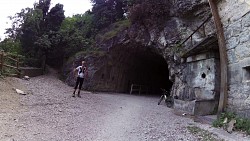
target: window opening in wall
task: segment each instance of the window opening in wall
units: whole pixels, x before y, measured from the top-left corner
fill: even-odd
[[[203,79],[206,78],[206,74],[204,72],[201,76]]]
[[[250,82],[250,66],[246,66],[248,67],[244,67],[243,70],[243,80],[249,82]]]

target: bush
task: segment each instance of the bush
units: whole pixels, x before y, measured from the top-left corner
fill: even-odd
[[[165,0],[140,0],[142,1],[135,2],[129,9],[129,19],[130,19],[132,23],[141,22],[147,24],[158,24],[162,23],[162,21],[169,16],[170,10],[169,12],[170,6],[170,5],[169,1]]]
[[[242,118],[238,116],[234,113],[230,112],[225,112],[227,113],[222,113],[220,117],[216,120],[213,122],[213,126],[216,127],[223,127],[225,124],[222,122],[227,118],[228,120],[226,124],[232,120],[233,119],[237,120],[236,121],[235,128],[236,131],[243,131],[247,133],[249,136],[250,134],[250,119],[244,118]]]
[[[101,33],[98,35],[98,39],[99,37],[101,42],[102,41],[108,40],[116,36],[116,35],[129,27],[130,27],[131,24],[129,20],[123,20],[118,22],[117,22],[113,24],[108,28],[103,32],[105,33]]]
[[[16,41],[12,39],[8,38],[4,39],[4,40],[0,42],[0,50],[2,50],[6,52],[8,52],[12,54],[17,54],[15,55],[20,54],[21,54],[21,46],[20,41]]]
[[[237,130],[244,131],[248,134],[250,134],[250,119],[248,119],[237,117],[236,119],[236,123],[235,127]]]

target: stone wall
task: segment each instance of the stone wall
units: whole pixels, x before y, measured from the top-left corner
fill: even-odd
[[[222,21],[225,35],[226,43],[228,58],[228,74],[229,79],[228,102],[228,110],[236,112],[241,115],[246,117],[250,117],[250,75],[250,16],[250,0],[224,0],[219,3],[218,7],[220,16]]]

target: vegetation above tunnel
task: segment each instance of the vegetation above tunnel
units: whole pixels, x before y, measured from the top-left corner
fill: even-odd
[[[5,31],[9,37],[0,42],[0,49],[12,53],[25,55],[26,59],[25,64],[31,66],[41,66],[43,61],[45,61],[50,65],[59,67],[62,66],[65,61],[73,55],[78,52],[93,50],[97,50],[95,44],[95,40],[108,40],[129,27],[133,22],[133,24],[137,23],[151,25],[155,22],[159,21],[168,14],[169,1],[167,0],[162,1],[160,0],[155,1],[151,0],[91,0],[93,7],[91,11],[88,11],[83,14],[79,13],[71,17],[65,17],[62,3],[50,8],[51,0],[40,0],[36,3],[35,3],[33,8],[26,8],[24,9],[9,18],[13,21],[12,26]],[[59,64],[51,63],[57,60],[62,60]]]

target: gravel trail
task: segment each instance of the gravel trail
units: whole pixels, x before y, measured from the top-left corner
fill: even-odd
[[[158,97],[140,96],[124,94],[106,93],[94,93],[83,91],[81,93],[82,98],[75,98],[71,97],[74,88],[68,86],[56,78],[55,75],[45,75],[32,78],[28,81],[15,78],[7,78],[4,83],[0,80],[0,88],[2,88],[0,95],[0,141],[197,141],[204,140],[204,137],[192,133],[186,128],[193,126],[213,131],[210,126],[196,123],[190,118],[175,115],[172,109],[168,108],[163,104],[157,106]],[[29,93],[26,95],[20,95],[16,94],[12,87],[19,88]],[[221,136],[210,134],[214,140],[221,140]],[[223,140],[231,140],[231,138]]]

